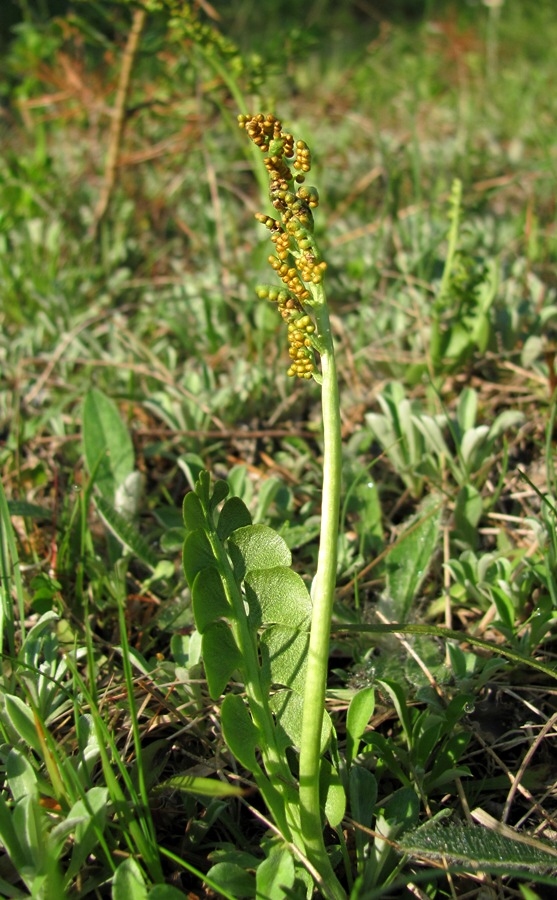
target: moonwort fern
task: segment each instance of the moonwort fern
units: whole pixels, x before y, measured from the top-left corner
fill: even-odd
[[[237,760],[250,771],[284,840],[294,845],[318,884],[322,896],[336,900],[346,896],[334,872],[323,838],[324,817],[335,828],[344,814],[344,796],[338,773],[324,756],[333,729],[324,708],[331,619],[335,581],[340,489],[340,409],[334,352],[323,280],[326,265],[313,235],[313,211],[319,203],[316,189],[304,183],[311,166],[311,154],[304,141],[296,141],[273,115],[239,116],[239,124],[264,155],[264,164],[269,177],[269,196],[277,217],[259,214],[255,217],[268,229],[276,252],[268,259],[283,286],[262,285],[257,288],[258,297],[274,302],[287,327],[290,361],[289,375],[321,384],[323,428],[323,482],[320,543],[317,566],[310,593],[301,577],[292,570],[290,551],[280,536],[266,525],[253,525],[247,507],[236,497],[227,498],[228,486],[222,481],[212,486],[208,473],[202,472],[193,491],[184,500],[184,568],[191,591],[196,625],[202,636],[203,657],[210,695],[216,700],[225,692],[221,714],[224,739]],[[232,679],[242,684],[242,694],[229,685]]]

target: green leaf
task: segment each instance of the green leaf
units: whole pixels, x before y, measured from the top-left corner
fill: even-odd
[[[148,893],[144,877],[141,869],[136,861],[131,856],[119,865],[112,879],[112,900],[147,900]]]
[[[327,821],[332,828],[338,827],[344,817],[346,810],[346,795],[338,772],[327,759],[322,757],[319,771],[320,794]]]
[[[223,506],[218,519],[217,530],[218,535],[222,541],[226,540],[233,532],[242,527],[250,526],[252,522],[251,515],[245,503],[239,497],[231,497]]]
[[[437,495],[430,495],[420,505],[418,511],[405,525],[404,530],[386,558],[386,591],[379,605],[383,612],[386,608],[389,618],[394,621],[405,621],[415,598],[428,572],[440,539],[440,528],[443,505]]]
[[[21,846],[25,855],[25,867],[26,871],[24,877],[28,885],[30,876],[43,875],[48,857],[52,858],[46,845],[45,836],[45,812],[34,796],[25,796],[18,801],[13,810],[13,823]]]
[[[459,397],[456,416],[461,435],[472,429],[475,425],[477,415],[478,401],[478,395],[475,389],[466,386],[462,391]]]
[[[235,864],[222,862],[217,864],[211,868],[207,874],[216,887],[221,887],[227,891],[227,897],[231,894],[238,900],[243,900],[243,898],[253,898],[256,894],[256,886],[254,876]]]
[[[269,699],[270,707],[277,720],[277,731],[280,737],[280,728],[284,733],[281,737],[283,750],[290,745],[299,750],[301,743],[303,707],[303,696],[289,689],[275,691]],[[320,754],[324,753],[330,743],[332,731],[332,724],[329,714],[324,709],[320,747]]]
[[[221,696],[233,673],[242,666],[242,657],[229,626],[222,622],[218,622],[209,626],[202,636],[202,653],[210,696],[214,701]]]
[[[488,437],[489,429],[488,425],[481,425],[468,430],[464,435],[460,446],[460,450],[467,473],[471,473],[476,471],[481,466],[491,449],[491,441]]]
[[[7,503],[10,516],[18,516],[36,519],[51,520],[52,518],[52,511],[30,502],[21,500],[8,500]]]
[[[0,841],[4,847],[15,869],[20,872],[28,863],[25,852],[20,842],[17,831],[14,825],[11,809],[8,806],[2,794],[0,794]]]
[[[184,900],[184,892],[170,885],[164,884],[160,884],[152,887],[149,891],[148,896],[149,900]]]
[[[254,627],[258,627],[263,624],[278,624],[287,625],[293,628],[310,629],[312,606],[310,596],[305,584],[301,577],[291,569],[284,566],[249,571],[244,581],[248,587],[249,615]]]
[[[95,496],[94,502],[106,525],[122,545],[154,572],[158,564],[159,560],[157,556],[137,530],[130,520],[119,512],[102,496]]]
[[[375,706],[375,693],[373,687],[365,687],[355,694],[351,701],[347,712],[346,725],[346,761],[349,766],[357,754],[362,735],[363,735],[373,713]]]
[[[95,483],[100,493],[110,504],[114,503],[117,488],[123,484],[134,468],[134,453],[133,446],[128,430],[123,423],[116,404],[98,389],[92,389],[86,394],[83,405],[83,441],[85,461],[89,472],[94,478]]]
[[[68,819],[80,819],[75,829],[75,839],[72,845],[72,852],[70,864],[65,874],[66,883],[76,876],[81,869],[87,858],[97,845],[99,841],[99,834],[103,833],[107,818],[108,791],[106,787],[94,786],[86,793],[86,800],[80,799],[74,804],[68,815]]]
[[[303,695],[307,666],[307,657],[309,638],[308,633],[299,631],[276,625],[266,629],[261,636],[261,649],[262,665],[264,673],[271,685],[279,685],[290,688]]]
[[[19,749],[12,747],[8,754],[6,762],[6,778],[8,782],[13,799],[16,803],[25,796],[30,796],[36,799],[39,797],[39,792],[36,773],[31,764],[24,754]]]
[[[185,526],[188,531],[193,531],[198,530],[204,531],[206,526],[206,517],[200,500],[196,493],[192,491],[185,495],[182,506],[183,518]]]
[[[4,701],[4,709],[0,714],[5,724],[9,727],[11,739],[15,742],[22,741],[42,756],[42,750],[33,713],[29,707],[17,696],[11,695],[6,695]]]
[[[477,545],[478,535],[477,529],[483,512],[483,499],[481,494],[472,484],[465,484],[460,489],[457,494],[454,512],[455,537],[464,542],[469,546],[473,548]]]
[[[405,734],[405,738],[409,746],[411,745],[411,734],[412,730],[410,714],[408,709],[407,700],[407,696],[403,687],[401,684],[392,680],[382,679],[378,679],[378,684],[387,691],[392,700]]]
[[[284,848],[273,852],[259,865],[256,871],[256,900],[284,900],[294,885],[296,875],[294,861],[290,852]]]
[[[438,457],[442,457],[448,460],[451,458],[451,453],[442,434],[441,428],[436,418],[425,414],[413,416],[413,421],[416,426],[422,433],[425,439],[428,450],[434,452]]]
[[[184,543],[183,552],[183,566],[190,589],[193,585],[197,574],[206,567],[214,567],[215,563],[215,557],[210,542],[205,533],[202,529],[197,529],[188,533]]]
[[[242,581],[246,574],[252,570],[272,568],[278,566],[290,567],[291,563],[291,554],[284,540],[271,527],[264,525],[251,525],[237,530],[230,536],[229,547],[235,565],[239,570],[239,576]],[[238,554],[243,564],[238,567]],[[238,553],[233,553],[234,549]]]
[[[178,464],[186,476],[191,489],[194,490],[198,481],[200,475],[205,469],[205,465],[202,458],[198,455],[194,453],[186,453],[178,458]]]
[[[224,617],[230,618],[233,614],[233,610],[227,599],[221,577],[218,570],[215,566],[208,566],[196,574],[192,589],[192,606],[197,629],[201,634],[213,623],[217,620]]]
[[[186,775],[177,774],[166,780],[158,784],[154,789],[154,793],[166,789],[172,789],[210,798],[217,797],[242,796],[245,792],[242,788],[217,779],[198,776]]]
[[[242,698],[236,694],[227,694],[223,701],[221,709],[221,724],[224,738],[227,745],[234,756],[247,771],[254,772],[260,769],[256,756],[259,735],[256,727]]]
[[[433,823],[405,833],[399,841],[401,848],[406,852],[432,859],[447,859],[463,865],[471,863],[483,871],[502,871],[527,869],[537,871],[556,868],[557,855],[551,846],[545,847],[542,841],[526,842],[496,832],[490,829],[474,825],[444,825]]]
[[[376,817],[375,828],[377,835],[370,849],[369,863],[366,859],[366,870],[368,865],[373,869],[376,883],[383,879],[393,867],[395,855],[391,842],[397,839],[400,833],[415,825],[418,819],[420,802],[413,788],[401,788],[391,795],[385,804],[384,808],[379,810]]]
[[[181,527],[179,528],[171,528],[165,531],[160,537],[159,541],[160,547],[163,553],[175,556],[177,551],[181,549],[186,536],[185,528]]]
[[[375,806],[377,799],[377,782],[374,774],[362,766],[353,765],[349,773],[349,791],[350,813],[355,822],[367,829],[372,828]],[[354,832],[359,865],[363,865],[365,856],[365,849],[369,842],[369,835],[357,827]]]
[[[503,410],[496,418],[489,430],[489,439],[491,440],[499,437],[511,428],[516,428],[523,424],[525,418],[523,413],[517,410]]]
[[[210,492],[209,501],[209,510],[214,511],[218,505],[220,503],[229,495],[230,488],[227,482],[223,480],[217,480],[214,484],[212,492]],[[200,473],[198,484],[203,485],[202,490],[205,491],[205,484],[203,478],[205,475],[210,482],[210,473],[204,472],[206,473]]]

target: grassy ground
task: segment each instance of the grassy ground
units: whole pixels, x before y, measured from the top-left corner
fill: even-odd
[[[520,896],[519,881],[542,896],[548,869],[507,846],[441,851],[402,840],[407,828],[454,810],[454,820],[485,825],[487,815],[534,838],[553,838],[555,827],[553,624],[557,602],[554,465],[556,273],[556,18],[551,3],[430,5],[426,17],[387,18],[364,5],[332,14],[316,3],[303,13],[268,14],[246,1],[219,21],[170,22],[164,11],[148,14],[135,52],[114,183],[101,212],[116,96],[131,19],[126,5],[95,4],[44,28],[26,22],[3,60],[0,179],[0,463],[7,506],[2,502],[2,769],[0,893],[7,896],[123,897],[129,878],[166,890],[160,897],[208,895],[197,873],[230,861],[248,871],[248,883],[227,881],[231,896],[254,896],[253,877],[265,829],[256,795],[230,799],[187,792],[170,777],[212,775],[249,784],[222,744],[218,708],[207,693],[180,556],[182,501],[200,465],[229,481],[256,518],[280,530],[304,579],[313,575],[320,516],[320,424],[317,386],[288,379],[286,341],[275,308],[255,297],[255,284],[270,280],[268,239],[252,214],[265,206],[255,162],[235,120],[238,111],[273,111],[314,150],[313,180],[322,196],[315,227],[328,261],[327,281],[341,373],[344,460],[337,603],[331,653],[329,706],[343,754],[347,705],[357,690],[382,682],[361,754],[380,791],[366,823],[350,807],[341,870],[348,889],[372,856],[374,870],[352,896],[478,896],[483,884],[498,898]],[[378,635],[366,626],[402,622],[428,626],[428,635]],[[364,826],[395,841],[391,851],[378,839],[361,844]],[[440,640],[440,625],[460,633],[461,641]]]

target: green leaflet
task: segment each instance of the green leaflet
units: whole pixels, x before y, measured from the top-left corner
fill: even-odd
[[[299,749],[301,744],[303,699],[298,693],[288,689],[282,689],[274,692],[270,699],[270,706],[276,718],[282,746],[284,750],[289,746]],[[330,742],[332,733],[332,723],[329,715],[325,710],[321,735],[321,753],[325,752]]]
[[[203,632],[202,645],[203,656],[205,663],[206,673],[210,696],[214,701],[223,693],[234,671],[242,668],[242,655],[236,643],[231,630],[224,622],[217,622],[212,624]]]
[[[187,581],[192,588],[196,577],[196,576],[202,569],[215,565],[215,558],[213,550],[205,532],[201,529],[197,529],[188,533],[184,542],[183,553],[183,565]]]
[[[223,541],[227,539],[233,532],[240,528],[251,525],[251,516],[244,502],[239,497],[232,497],[224,504],[218,519],[217,531],[219,538]]]
[[[311,600],[305,584],[299,575],[285,566],[276,567],[249,571],[245,578],[246,590],[250,611],[250,620],[255,627],[265,624],[276,624],[288,626],[291,628],[308,630],[311,619]]]
[[[257,900],[282,900],[293,887],[296,875],[294,861],[291,853],[286,849],[279,849],[269,855],[258,867],[256,873]]]
[[[223,701],[221,709],[221,723],[226,743],[238,761],[249,771],[255,774],[260,769],[256,756],[256,751],[258,744],[258,732],[250,716],[246,705],[240,696],[236,694],[228,694]]]
[[[203,657],[211,696],[215,699],[224,691],[232,673],[238,670],[247,683],[256,669],[267,694],[271,684],[280,685],[301,693],[305,674],[308,633],[311,617],[311,602],[308,590],[301,577],[290,569],[291,555],[287,543],[271,528],[264,525],[252,525],[249,510],[237,496],[226,500],[219,513],[217,504],[227,495],[228,487],[224,482],[217,482],[212,494],[207,473],[201,472],[193,492],[186,495],[183,508],[186,535],[183,551],[184,570],[192,592],[192,606],[197,629],[203,636]],[[253,634],[263,627],[260,637],[260,659],[253,642]],[[251,654],[251,667],[247,658]]]
[[[284,839],[306,847],[300,823],[298,787],[289,766],[286,748],[300,746],[303,690],[306,678],[308,645],[312,608],[309,592],[302,578],[290,569],[291,553],[284,539],[268,526],[251,524],[250,512],[238,497],[227,499],[228,485],[218,481],[212,491],[208,472],[200,472],[194,491],[186,496],[183,507],[186,534],[183,551],[184,570],[191,590],[194,619],[201,638],[203,662],[211,699],[216,700],[223,694],[221,717],[224,738],[233,755],[253,776]],[[345,813],[337,775],[328,763],[323,770],[323,801],[329,821],[337,824]],[[226,690],[231,678],[242,680],[246,699]],[[330,742],[331,724],[327,716],[322,729],[321,753]],[[275,703],[272,688],[285,688]]]
[[[267,569],[279,566],[289,567],[291,563],[291,555],[286,543],[274,529],[265,525],[251,525],[237,530],[231,535],[230,553],[239,577],[243,579],[248,572],[259,569]]]
[[[307,656],[309,640],[309,634],[279,625],[274,625],[267,628],[262,634],[260,643],[263,668],[266,678],[271,685],[289,687],[294,691],[302,695],[304,690],[307,667]]]
[[[215,565],[209,565],[198,572],[192,585],[192,603],[195,620],[198,631],[203,634],[209,625],[221,618],[232,616],[232,608],[226,596],[222,580],[218,570]]]

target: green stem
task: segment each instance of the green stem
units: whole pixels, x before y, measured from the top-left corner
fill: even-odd
[[[325,293],[321,284],[313,287],[313,310],[317,326],[317,335],[320,347],[322,383],[323,453],[323,480],[321,534],[318,555],[317,570],[311,591],[313,607],[304,698],[300,761],[300,811],[306,849],[309,857],[319,870],[327,886],[327,896],[334,900],[340,900],[346,896],[332,869],[324,844],[319,792],[320,750],[328,666],[330,632],[336,580],[337,546],[339,523],[341,475],[341,438],[339,394],[333,342]]]

